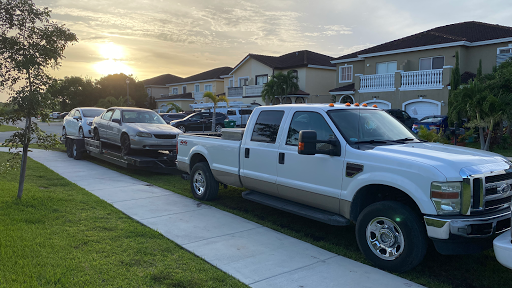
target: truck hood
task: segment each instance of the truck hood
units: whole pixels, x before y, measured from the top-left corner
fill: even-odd
[[[507,169],[510,167],[510,162],[505,158],[498,154],[486,151],[463,147],[436,143],[408,143],[410,144],[379,146],[370,151],[385,157],[395,157],[410,161],[420,162],[434,167],[447,177],[447,181],[459,181],[464,170],[471,174],[483,173]]]
[[[139,123],[125,123],[128,125],[133,128],[138,130],[141,132],[146,132],[154,134],[163,133],[178,134],[182,134],[181,130],[174,128],[174,127],[167,124],[161,124]]]

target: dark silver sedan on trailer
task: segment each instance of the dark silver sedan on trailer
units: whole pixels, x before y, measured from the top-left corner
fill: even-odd
[[[166,150],[171,152],[175,151],[178,135],[182,133],[180,130],[169,125],[155,112],[151,110],[131,107],[113,107],[108,109],[102,114],[94,119],[92,124],[93,138],[99,141],[107,142],[121,146],[122,153],[125,155],[134,149],[153,150]]]

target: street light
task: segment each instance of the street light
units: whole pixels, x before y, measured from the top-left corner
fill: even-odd
[[[127,102],[129,107],[130,102],[129,91],[129,85],[130,79],[128,78],[126,78],[127,90]]]

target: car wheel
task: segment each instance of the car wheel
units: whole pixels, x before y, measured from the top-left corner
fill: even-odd
[[[131,149],[130,139],[128,135],[127,134],[123,134],[121,137],[120,143],[121,145],[121,151],[122,155],[127,155],[130,153]]]
[[[223,127],[219,124],[218,123],[215,127],[215,131],[220,133],[221,131],[222,133],[222,129]]]
[[[181,125],[180,126],[176,127],[184,133],[186,133],[186,129],[185,126]]]
[[[96,141],[100,141],[100,139],[99,132],[97,128],[96,127],[93,131],[93,139]]]
[[[219,187],[219,183],[214,177],[210,169],[208,164],[205,162],[200,162],[195,164],[191,171],[190,184],[192,193],[195,198],[201,200],[212,200],[216,198],[218,193]]]
[[[82,151],[78,149],[76,142],[77,141],[73,141],[72,146],[72,151],[73,159],[77,160],[81,160],[82,158]]]
[[[81,138],[85,138],[84,132],[82,127],[80,127],[79,130],[79,135]]]
[[[62,134],[61,132],[62,136],[62,137],[66,137],[67,135],[66,129],[64,125],[62,128]]]
[[[422,223],[420,217],[405,205],[394,201],[383,201],[371,205],[364,209],[357,220],[356,227],[356,235],[358,246],[367,259],[377,267],[381,269],[393,272],[403,272],[411,269],[418,265],[423,259],[427,250],[427,237],[425,227]]]

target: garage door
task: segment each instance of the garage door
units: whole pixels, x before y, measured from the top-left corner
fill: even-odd
[[[410,103],[405,106],[405,110],[411,117],[420,119],[426,116],[433,115],[439,115],[440,113],[440,105],[435,103],[423,101],[418,101],[416,102]]]
[[[382,102],[370,101],[368,101],[363,103],[366,103],[368,106],[377,105],[379,109],[390,109],[391,107],[390,103]]]

